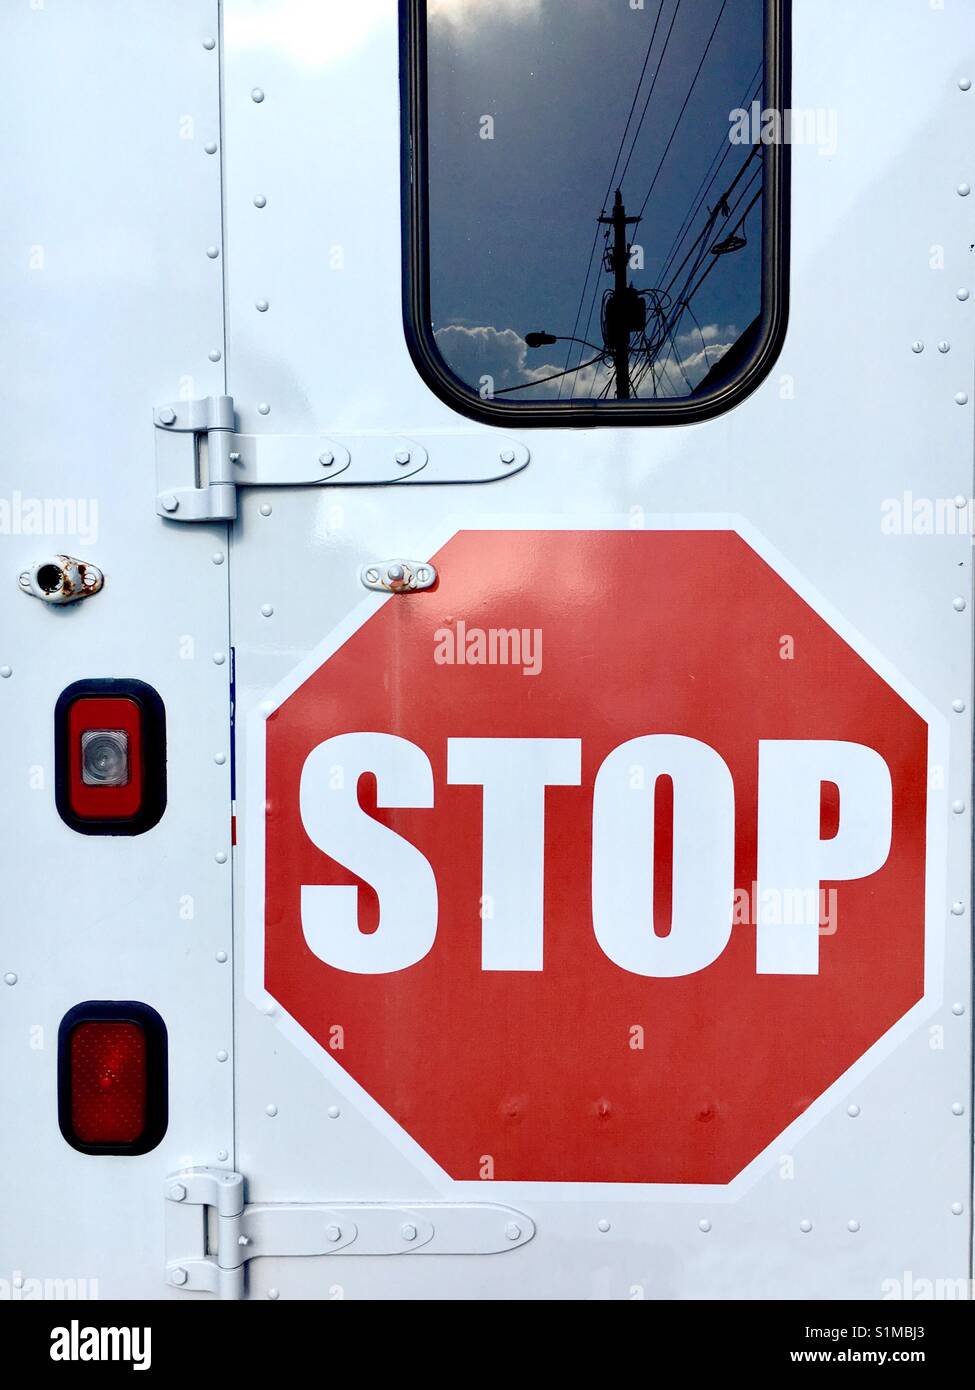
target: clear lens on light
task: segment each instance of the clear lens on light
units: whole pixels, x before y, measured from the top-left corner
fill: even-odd
[[[129,740],[127,731],[117,729],[90,729],[82,732],[81,738],[82,750],[82,780],[85,785],[94,786],[118,787],[127,785],[129,780]]]

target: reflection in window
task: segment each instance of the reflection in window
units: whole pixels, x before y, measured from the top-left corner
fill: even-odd
[[[768,148],[759,138],[765,99],[765,0],[427,0],[429,292],[433,334],[439,355],[464,386],[485,400],[579,402],[692,399],[714,391],[741,370],[763,335],[763,204]]]

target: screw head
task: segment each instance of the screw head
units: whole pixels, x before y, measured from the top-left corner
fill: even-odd
[[[262,209],[266,206],[267,198],[263,195],[259,194],[254,196],[253,201],[255,208]]]
[[[228,955],[226,951],[220,950],[215,953],[215,959],[219,964],[227,963],[228,959]]]
[[[216,142],[212,140],[205,142],[204,148],[207,155],[215,155],[218,147]]]
[[[964,1210],[964,1204],[960,1202],[954,1202],[951,1208],[952,1214],[959,1216],[963,1214]]]
[[[9,679],[13,673],[13,669],[8,665],[0,666],[0,678]]]
[[[965,802],[959,799],[954,801],[952,804],[952,810],[954,814],[959,815],[963,814],[965,810]]]
[[[171,426],[176,422],[177,416],[176,411],[170,407],[165,407],[158,412],[158,418],[160,423],[165,426]]]
[[[256,103],[262,103],[265,95],[262,89],[255,87],[251,92],[251,99]]]
[[[185,1285],[188,1280],[188,1272],[184,1269],[179,1267],[174,1269],[170,1273],[170,1279],[172,1284],[180,1287]]]
[[[812,1222],[807,1219],[803,1219],[800,1223],[800,1231],[805,1234],[811,1232],[812,1228]]]
[[[211,349],[208,354],[208,359],[213,363],[218,363],[221,359],[221,351],[217,349]]]
[[[14,972],[7,972],[4,976],[4,980],[5,984],[11,987],[15,986],[18,981],[18,975]]]
[[[510,1222],[506,1225],[505,1232],[506,1237],[511,1241],[515,1241],[520,1240],[522,1233],[520,1226],[514,1222]]]
[[[861,1114],[859,1105],[852,1103],[847,1108],[847,1113],[849,1117],[854,1118],[858,1117]]]
[[[272,508],[271,504],[266,502],[261,504],[259,511],[262,516],[267,517],[272,514]]]
[[[709,1233],[712,1228],[711,1221],[705,1218],[700,1220],[698,1224],[702,1233]]]
[[[229,1053],[224,1049],[220,1049],[216,1054],[217,1061],[224,1064],[228,1059]]]
[[[970,90],[972,85],[971,79],[967,77],[958,78],[958,86],[962,92],[966,92]]]
[[[160,504],[164,511],[168,513],[172,513],[178,510],[179,502],[177,498],[172,494],[168,494],[160,497]]]
[[[268,310],[269,304],[266,299],[260,299],[256,302],[255,306],[258,312],[265,312]]]
[[[202,40],[204,50],[211,51],[216,47],[216,40],[212,37],[208,36]]]
[[[502,464],[509,465],[514,463],[516,459],[516,454],[514,450],[509,448],[506,448],[501,451],[500,457]]]
[[[402,1237],[405,1241],[410,1242],[414,1241],[417,1237],[417,1229],[415,1225],[411,1223],[407,1223],[402,1226],[401,1231]]]
[[[952,1114],[957,1117],[965,1115],[965,1106],[960,1102],[956,1102],[951,1106]]]
[[[924,343],[919,340],[915,340],[912,344],[912,352],[919,354],[924,351]]]
[[[847,1222],[847,1229],[852,1233],[857,1233],[860,1229],[860,1222],[854,1218]]]
[[[967,404],[969,399],[968,394],[962,391],[956,394],[955,400],[958,405],[963,406]]]
[[[962,182],[958,187],[957,191],[959,196],[966,197],[970,195],[971,191],[971,185],[966,182]]]
[[[401,466],[408,465],[411,459],[410,451],[402,450],[396,453],[395,458],[396,463]]]
[[[215,245],[209,245],[206,251],[207,258],[216,259],[219,257],[219,248]]]
[[[379,571],[374,568],[368,568],[365,573],[365,579],[371,584],[379,583],[380,576]]]
[[[326,449],[319,457],[319,463],[324,467],[330,467],[334,462],[334,454],[330,451]]]
[[[597,1230],[602,1233],[608,1233],[611,1228],[611,1224],[608,1219],[602,1218],[597,1223]]]
[[[952,708],[955,713],[963,713],[966,707],[963,699],[957,699],[952,702]]]
[[[966,288],[959,288],[957,292],[957,299],[963,302],[967,301],[970,297],[970,291]]]
[[[332,1105],[328,1107],[327,1112],[328,1117],[332,1119],[337,1119],[341,1113],[340,1108],[336,1105]]]
[[[268,604],[264,604],[261,608],[261,614],[266,618],[273,616],[274,610],[272,605]]]
[[[325,1231],[326,1238],[331,1242],[336,1242],[340,1240],[342,1233],[340,1227],[334,1224],[330,1224]]]
[[[176,1202],[181,1202],[185,1200],[187,1195],[187,1189],[182,1183],[176,1183],[171,1186],[167,1195],[170,1200]]]
[[[278,1112],[278,1107],[272,1103],[265,1106],[265,1112],[267,1116],[272,1118],[277,1116]]]
[[[963,1016],[965,1012],[965,1005],[960,1001],[952,1004],[952,1013],[956,1016]]]
[[[947,354],[950,350],[950,342],[947,340],[941,340],[938,344],[938,351],[942,354]]]
[[[268,415],[270,412],[270,406],[267,402],[262,402],[257,406],[258,413],[264,416]]]

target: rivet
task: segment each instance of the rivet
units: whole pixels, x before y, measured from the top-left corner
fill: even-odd
[[[208,155],[212,155],[217,152],[218,146],[216,142],[211,140],[205,143],[204,147],[205,151]]]
[[[854,1218],[847,1222],[847,1229],[852,1233],[857,1233],[860,1229],[860,1222]]]
[[[216,1056],[217,1061],[224,1064],[228,1059],[229,1054],[226,1050],[222,1049],[217,1051]]]
[[[336,1242],[340,1240],[342,1235],[341,1228],[335,1224],[331,1224],[326,1227],[325,1232],[326,1238],[331,1242]]]
[[[215,958],[218,963],[227,963],[228,959],[228,953],[223,950],[218,950],[215,955]]]
[[[213,659],[214,663],[220,666],[225,663],[226,657],[223,652],[214,652],[212,660]]]
[[[216,42],[214,38],[209,36],[203,39],[203,46],[207,51],[211,51],[216,47]]]
[[[847,1108],[847,1113],[849,1117],[854,1118],[858,1117],[861,1113],[859,1105],[855,1103],[851,1103]]]
[[[14,972],[7,972],[4,976],[4,981],[7,986],[15,986],[18,981],[18,975]]]
[[[401,1231],[402,1238],[408,1242],[414,1241],[417,1237],[417,1227],[411,1223],[407,1223],[402,1226]]]
[[[272,1118],[277,1116],[278,1112],[278,1108],[275,1104],[271,1103],[265,1107],[265,1112],[267,1116]]]
[[[227,863],[228,857],[227,853],[224,851],[218,851],[215,856],[215,862],[221,865]]]
[[[960,901],[956,901],[952,903],[951,910],[952,915],[959,916],[963,915],[964,911],[964,904]]]
[[[512,1241],[516,1241],[520,1239],[522,1234],[521,1227],[514,1222],[510,1222],[506,1225],[505,1232],[506,1238]]]
[[[509,465],[514,463],[516,458],[515,450],[508,448],[501,451],[500,457],[502,464]]]
[[[217,1157],[219,1161],[224,1162],[229,1158],[229,1151],[225,1149],[220,1149],[217,1153]]]
[[[957,299],[963,302],[967,301],[970,296],[970,291],[966,288],[960,288],[957,292]]]
[[[270,407],[268,403],[262,402],[257,406],[258,413],[265,416],[270,413]]]
[[[960,1102],[955,1102],[951,1107],[953,1116],[963,1116],[965,1113],[965,1106]]]
[[[964,1204],[961,1202],[954,1202],[951,1207],[952,1214],[958,1216],[963,1214],[964,1210]]]
[[[965,809],[965,802],[959,799],[952,802],[952,810],[954,814],[959,815],[964,813]]]
[[[411,456],[408,451],[403,450],[396,453],[395,458],[396,463],[401,466],[407,466],[410,462]]]
[[[279,1299],[279,1291],[275,1286],[268,1289],[266,1297],[270,1300],[275,1301]]]
[[[805,1219],[800,1222],[800,1231],[803,1233],[809,1233],[812,1229],[812,1223],[807,1219]]]
[[[952,708],[955,713],[963,713],[965,710],[965,703],[962,699],[957,699],[952,702]]]
[[[338,1118],[341,1113],[340,1108],[336,1105],[330,1105],[327,1110],[327,1114],[329,1118],[334,1119]]]
[[[219,752],[214,755],[214,761],[216,765],[223,766],[227,760],[225,752]]]
[[[266,618],[273,616],[274,610],[272,605],[268,604],[264,604],[261,608],[261,614]]]
[[[967,182],[963,182],[958,185],[957,191],[960,197],[966,197],[970,195],[971,191],[971,187]]]
[[[255,306],[258,312],[267,312],[269,305],[267,299],[260,299],[256,302]]]
[[[272,514],[272,505],[266,502],[261,504],[259,511],[262,516],[267,517]]]
[[[957,509],[964,509],[968,504],[968,499],[962,494],[955,495],[954,502]]]
[[[963,1016],[965,1012],[965,1004],[959,1001],[952,1005],[952,1013],[956,1016]]]
[[[170,1273],[170,1279],[173,1284],[180,1287],[186,1284],[188,1279],[188,1275],[185,1269],[179,1267],[174,1269]]]
[[[215,552],[211,558],[213,564],[218,566],[223,564],[224,560],[224,555],[220,552]]]
[[[221,359],[221,351],[216,349],[211,349],[208,354],[209,360],[213,363],[218,363]]]
[[[322,466],[327,467],[331,466],[334,462],[334,454],[330,451],[327,450],[319,455],[319,462]]]
[[[963,406],[967,404],[969,398],[966,392],[961,391],[961,392],[956,393],[955,400],[958,405]]]
[[[274,1001],[268,1000],[262,1007],[263,1014],[268,1017],[273,1017],[276,1011]]]
[[[261,209],[265,207],[267,201],[265,196],[259,194],[254,196],[253,203],[256,208]]]
[[[602,1233],[608,1233],[611,1228],[611,1224],[608,1219],[602,1218],[597,1223],[597,1229]]]
[[[941,340],[938,344],[938,349],[939,353],[946,354],[950,351],[950,343],[946,340]]]
[[[699,1221],[698,1225],[700,1230],[704,1233],[709,1233],[712,1228],[710,1220],[704,1218]]]
[[[917,340],[912,343],[912,352],[919,354],[924,351],[924,342]]]
[[[264,99],[264,93],[262,89],[255,87],[251,92],[251,98],[256,103],[261,103]]]
[[[168,494],[160,497],[160,504],[165,512],[170,513],[174,512],[178,510],[179,504],[178,499],[173,494]]]
[[[963,612],[966,607],[966,600],[961,596],[957,596],[953,601],[953,608],[959,612]]]
[[[187,1195],[187,1190],[185,1186],[179,1182],[170,1187],[167,1194],[169,1199],[175,1202],[181,1202],[185,1200]]]
[[[12,667],[5,665],[0,668],[0,678],[9,679],[13,673]]]
[[[958,87],[964,92],[971,90],[972,83],[970,79],[966,77],[958,78]]]
[[[207,257],[211,259],[216,259],[219,255],[219,248],[215,245],[211,245],[207,248],[206,253]]]

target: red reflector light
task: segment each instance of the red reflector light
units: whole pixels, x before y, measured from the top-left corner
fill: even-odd
[[[73,1147],[88,1153],[143,1153],[156,1146],[166,1131],[167,1120],[167,1043],[165,1026],[156,1012],[144,1004],[90,1001],[71,1010],[62,1021],[59,1032],[59,1121],[62,1134]]]
[[[131,1145],[140,1138],[145,1129],[147,1080],[145,1033],[138,1024],[127,1022],[88,1022],[77,1025],[72,1032],[70,1044],[71,1090],[71,1129],[78,1139],[87,1144]]]
[[[137,835],[157,825],[166,805],[166,744],[165,711],[158,693],[142,681],[108,678],[77,681],[60,694],[55,711],[55,780],[57,808],[63,820],[77,832],[95,835]]]

